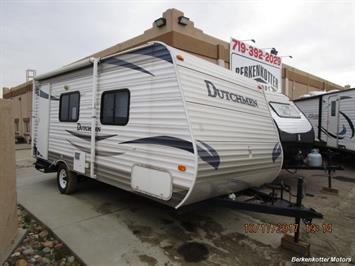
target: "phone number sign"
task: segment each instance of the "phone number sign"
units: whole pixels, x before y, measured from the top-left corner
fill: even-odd
[[[237,74],[256,80],[265,90],[273,91],[277,92],[281,92],[281,76],[282,64],[281,57],[272,54],[254,46],[233,38],[231,38],[230,47],[230,66],[231,70]]]

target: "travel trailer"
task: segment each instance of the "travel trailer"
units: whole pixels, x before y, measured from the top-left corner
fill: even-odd
[[[294,101],[297,106],[310,121],[315,132],[315,140],[319,146],[342,151],[355,152],[355,131],[354,127],[355,115],[355,89],[347,89],[349,90],[338,91],[302,98]]]
[[[314,144],[314,131],[311,124],[308,120],[292,101],[290,101],[288,97],[279,93],[265,91],[265,95],[269,105],[270,111],[278,129],[280,139],[282,144],[284,157],[283,168],[288,168],[289,166],[293,166],[297,164],[302,164],[307,155],[311,150]]]
[[[36,77],[33,92],[33,152],[36,159],[36,169],[48,172],[56,172],[59,192],[69,194],[76,189],[78,175],[83,175],[150,198],[176,208],[206,199],[239,191],[271,182],[278,176],[283,162],[282,147],[262,89],[258,89],[256,82],[242,77],[236,78],[234,73],[224,68],[158,42],[153,42],[137,48],[103,58],[91,58]]]

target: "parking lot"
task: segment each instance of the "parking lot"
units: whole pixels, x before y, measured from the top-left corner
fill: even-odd
[[[208,205],[180,214],[174,210],[134,194],[91,180],[80,183],[78,192],[72,195],[62,195],[57,191],[55,173],[45,174],[36,171],[31,165],[30,150],[17,150],[17,180],[18,202],[45,224],[60,238],[88,265],[244,265],[289,265],[292,257],[298,255],[280,248],[281,233],[245,233],[245,224],[264,224],[295,223],[292,218],[235,210],[219,205]],[[325,233],[321,230],[313,233],[304,231],[305,226],[301,226],[301,238],[311,244],[311,255],[316,257],[320,256],[355,257],[355,214],[354,210],[355,198],[355,167],[348,162],[345,171],[337,171],[333,180],[333,187],[339,190],[338,195],[321,192],[322,187],[327,186],[326,172],[320,171],[300,171],[295,175],[284,171],[279,177],[296,189],[296,176],[300,175],[305,177],[306,196],[303,204],[315,209],[325,215],[323,220],[312,221],[320,227],[324,224],[331,225],[332,231]]]

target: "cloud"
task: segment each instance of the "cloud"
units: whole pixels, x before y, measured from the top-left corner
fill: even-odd
[[[245,39],[254,38],[258,47],[274,47],[279,50],[279,54],[292,55],[295,59],[285,59],[286,63],[341,85],[350,84],[355,87],[355,1],[158,1],[30,1],[4,1],[0,1],[0,86],[14,86],[24,81],[26,68],[34,68],[40,74],[72,62],[113,45],[143,33],[166,9],[174,7],[181,10],[201,29],[208,34],[229,41],[230,37]]]

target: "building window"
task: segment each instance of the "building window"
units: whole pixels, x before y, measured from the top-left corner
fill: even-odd
[[[19,132],[19,120],[17,119],[15,119],[15,132]]]
[[[113,125],[125,125],[128,123],[129,117],[130,93],[128,89],[121,89],[119,90],[107,91],[102,94],[101,101],[101,113],[100,120],[102,124]]]
[[[80,98],[80,93],[78,92],[71,92],[69,93],[61,94],[60,98],[59,117],[59,121],[64,122],[77,122],[79,119]]]
[[[332,101],[331,104],[331,116],[336,116],[336,101]]]
[[[25,118],[23,119],[25,128],[25,132],[28,133],[30,132],[30,127],[29,118]]]

